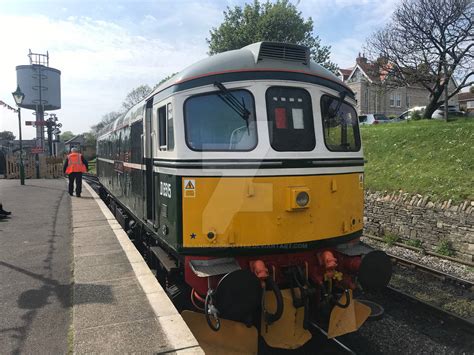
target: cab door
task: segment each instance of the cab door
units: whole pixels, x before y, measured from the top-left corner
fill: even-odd
[[[153,148],[155,136],[152,123],[153,109],[153,99],[150,99],[146,105],[144,132],[144,163],[145,167],[144,178],[144,199],[145,219],[150,226],[154,226],[155,212],[155,206],[154,201],[155,189],[153,181]]]

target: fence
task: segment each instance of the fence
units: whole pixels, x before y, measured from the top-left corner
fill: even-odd
[[[63,176],[63,163],[62,158],[54,157],[39,156],[38,162],[40,178],[58,178]],[[9,155],[6,158],[6,179],[19,179],[20,173],[19,154]],[[23,159],[25,175],[25,178],[37,178],[36,169],[37,163],[35,155],[31,154],[27,154]]]

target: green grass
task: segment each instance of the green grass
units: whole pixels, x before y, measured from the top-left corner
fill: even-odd
[[[365,159],[367,160],[365,182],[366,188],[373,191],[400,191],[429,195],[434,200],[445,200],[452,199],[454,203],[467,199],[474,200],[474,119],[460,119],[449,122],[438,120],[424,120],[365,126],[361,127]]]

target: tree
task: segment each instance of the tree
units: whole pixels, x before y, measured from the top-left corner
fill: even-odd
[[[463,88],[473,83],[474,52],[473,5],[472,0],[403,0],[392,16],[391,22],[384,28],[375,32],[367,41],[367,48],[372,55],[381,57],[392,66],[391,74],[395,76],[397,80],[405,85],[420,85],[430,92],[430,101],[424,112],[424,118],[431,118],[432,113],[445,102],[455,95]],[[458,79],[458,85],[449,93],[447,87],[452,78]]]
[[[70,131],[66,131],[60,134],[60,140],[63,142],[65,142],[74,137],[76,135],[72,132]]]
[[[337,65],[330,61],[330,46],[322,46],[320,38],[313,34],[313,20],[309,18],[305,20],[295,6],[287,0],[278,0],[274,3],[267,2],[261,3],[256,0],[251,4],[246,4],[243,8],[239,6],[232,8],[227,7],[227,11],[224,11],[224,21],[219,27],[210,29],[210,38],[205,39],[209,45],[209,51],[210,55],[230,50],[239,49],[254,42],[265,41],[287,42],[306,46],[310,48],[311,58],[333,72],[337,71]]]
[[[174,72],[176,73],[173,73],[167,76],[161,80],[160,81],[159,83],[154,86],[152,90],[154,90],[159,86],[165,82],[170,79],[177,74],[178,74],[178,72]]]
[[[142,100],[151,92],[151,88],[147,85],[146,84],[137,87],[127,94],[126,98],[122,104],[122,106],[125,110],[126,111]]]
[[[0,140],[6,140],[11,141],[15,140],[16,137],[15,136],[11,131],[1,131],[0,134]]]
[[[91,134],[97,136],[100,130],[101,130],[106,126],[122,115],[123,115],[123,112],[113,111],[102,116],[101,120],[95,125],[91,126]]]

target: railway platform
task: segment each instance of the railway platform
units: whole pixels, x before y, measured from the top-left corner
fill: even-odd
[[[0,253],[0,310],[2,314],[0,325],[0,353],[151,353],[203,354],[196,340],[144,261],[106,206],[88,185],[84,184],[81,198],[71,197],[67,194],[65,180],[28,180],[26,186],[20,186],[18,180],[0,180],[0,198],[6,208],[13,211],[12,217],[0,223],[0,239],[2,246]]]

